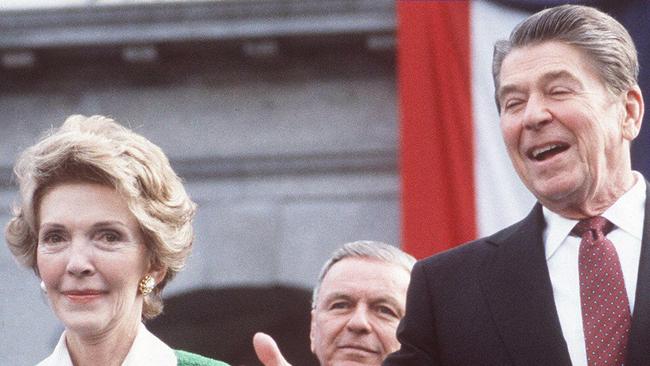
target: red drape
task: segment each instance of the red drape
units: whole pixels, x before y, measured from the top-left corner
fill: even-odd
[[[397,2],[398,22],[398,77],[400,116],[400,161],[402,192],[402,247],[417,258],[422,258],[472,239],[476,237],[475,199],[474,182],[471,86],[470,29],[470,1],[401,1]]]

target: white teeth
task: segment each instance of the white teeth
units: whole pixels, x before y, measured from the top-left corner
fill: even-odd
[[[553,145],[549,145],[544,147],[533,150],[532,154],[534,158],[536,158],[540,155],[559,146],[554,144]]]

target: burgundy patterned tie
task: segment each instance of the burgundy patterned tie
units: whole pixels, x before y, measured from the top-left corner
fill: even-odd
[[[631,319],[629,304],[620,263],[617,253],[612,242],[604,236],[614,227],[605,217],[598,216],[578,222],[572,232],[582,238],[579,250],[579,269],[581,304],[587,356],[589,366],[603,365],[614,366],[624,365]]]

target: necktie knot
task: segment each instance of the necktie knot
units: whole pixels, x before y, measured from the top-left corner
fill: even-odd
[[[595,238],[601,238],[608,234],[612,230],[614,226],[610,221],[605,218],[601,216],[597,216],[579,221],[573,229],[572,233],[580,237],[584,237],[585,234],[590,233]]]

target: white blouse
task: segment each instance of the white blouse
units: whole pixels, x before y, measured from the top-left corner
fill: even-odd
[[[174,350],[172,349],[145,328],[144,324],[140,323],[136,337],[125,359],[121,366],[177,366],[177,359]],[[73,366],[66,343],[65,330],[59,340],[52,354],[41,362],[36,366]]]

